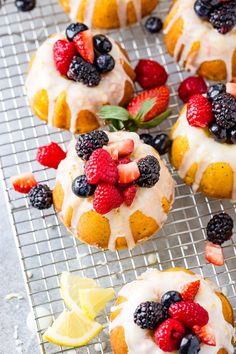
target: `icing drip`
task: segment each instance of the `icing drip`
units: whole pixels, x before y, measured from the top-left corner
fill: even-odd
[[[193,73],[196,73],[203,62],[218,60],[221,60],[225,62],[227,73],[227,81],[231,81],[233,79],[232,68],[232,61],[234,53],[236,49],[236,27],[225,35],[220,34],[216,29],[214,29],[210,23],[206,21],[202,21],[195,13],[193,8],[195,0],[179,0],[175,2],[171,11],[174,15],[165,29],[163,33],[167,34],[180,17],[184,23],[182,34],[180,34],[174,50],[174,58],[180,62],[186,69]],[[189,56],[189,54],[192,48],[193,44],[200,42],[200,48]],[[181,55],[179,60],[180,53]]]
[[[233,354],[234,350],[231,342],[234,331],[232,325],[225,321],[222,310],[222,304],[215,292],[217,289],[215,285],[209,281],[203,279],[199,276],[186,273],[182,271],[174,272],[161,272],[152,268],[146,272],[137,280],[124,286],[118,294],[128,300],[119,305],[112,308],[112,312],[117,310],[121,310],[120,314],[110,324],[110,332],[117,327],[122,326],[124,329],[126,342],[129,354],[165,354],[154,342],[148,334],[148,331],[140,328],[133,322],[133,315],[138,305],[143,302],[148,301],[160,301],[161,296],[168,291],[173,290],[180,291],[181,286],[190,282],[201,279],[201,287],[195,299],[195,301],[204,307],[209,312],[209,324],[216,338],[216,346],[212,347],[202,344],[199,354],[217,354],[220,348],[224,348],[228,354]],[[178,352],[174,350],[173,354]]]
[[[161,166],[160,180],[154,187],[149,189],[145,188],[139,188],[132,206],[128,207],[123,204],[120,208],[113,210],[104,216],[109,220],[111,232],[108,248],[115,251],[116,241],[119,237],[125,237],[127,242],[128,248],[134,248],[135,242],[130,227],[130,216],[138,210],[145,215],[153,218],[157,223],[161,227],[166,220],[167,216],[162,207],[162,198],[164,197],[171,202],[174,198],[174,182],[168,170],[154,149],[147,145],[143,144],[136,133],[120,132],[115,133],[108,133],[110,143],[130,138],[134,140],[135,146],[133,156],[137,160],[149,154],[151,154],[157,157]],[[77,235],[78,225],[81,215],[88,211],[93,210],[93,198],[79,198],[75,196],[71,189],[72,181],[78,176],[84,173],[84,163],[77,155],[75,149],[75,139],[69,145],[66,159],[61,162],[58,169],[56,181],[60,183],[64,192],[64,199],[60,216],[65,219],[69,207],[73,207],[73,213],[70,230],[75,235]],[[149,204],[152,199],[152,205]]]
[[[236,152],[236,145],[224,144],[219,143],[215,141],[212,137],[207,136],[204,129],[198,128],[193,127],[189,125],[186,116],[186,110],[183,110],[179,118],[176,129],[174,130],[172,139],[173,140],[179,136],[188,138],[189,150],[185,154],[178,172],[181,178],[184,178],[192,165],[195,161],[197,163],[198,167],[194,183],[192,187],[195,192],[198,190],[202,177],[207,168],[210,164],[220,162],[224,163],[228,163],[231,167],[233,171],[234,175],[234,182],[232,194],[232,200],[235,201],[236,199],[236,158],[235,160]]]

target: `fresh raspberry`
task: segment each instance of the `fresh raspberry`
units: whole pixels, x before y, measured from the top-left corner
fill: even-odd
[[[77,50],[84,60],[92,64],[93,64],[94,60],[94,56],[93,39],[92,33],[90,30],[86,30],[79,33],[73,38],[73,41],[75,45]]]
[[[38,147],[36,158],[39,163],[44,166],[52,168],[57,169],[59,164],[62,160],[66,158],[66,154],[57,143],[53,142],[52,142],[48,145],[43,146],[39,148]]]
[[[95,191],[93,203],[93,206],[96,212],[103,215],[110,212],[113,209],[120,207],[120,206],[123,202],[123,198],[121,193],[120,192],[115,186],[103,183],[102,183],[97,186],[97,187]]]
[[[109,184],[115,184],[118,179],[118,170],[115,162],[107,151],[101,148],[96,150],[91,154],[91,155],[86,165],[85,172],[87,179],[90,184],[97,184],[100,182],[105,182]]]
[[[74,43],[70,42],[66,40],[57,40],[54,45],[53,48],[53,55],[55,64],[57,69],[61,74],[62,75],[66,75],[68,71],[73,58],[76,53],[76,49]]]
[[[128,157],[122,157],[124,158],[120,158],[117,162],[118,165],[125,164],[127,164],[131,162],[131,159]]]
[[[198,326],[194,326],[193,328],[193,332],[198,336],[202,343],[203,343],[210,346],[216,346],[216,339],[213,333],[212,334],[212,329],[207,325],[202,327]]]
[[[38,184],[33,174],[29,172],[28,173],[24,173],[16,176],[14,176],[11,178],[11,182],[15,191],[19,192],[24,194],[29,193],[30,190]]]
[[[179,98],[184,102],[186,103],[193,95],[199,94],[203,94],[207,92],[207,86],[203,78],[199,76],[191,76],[182,81],[178,89]]]
[[[185,329],[181,322],[177,320],[173,319],[168,319],[162,323],[156,330],[154,336],[156,344],[160,347],[160,349],[166,352],[172,352],[178,349],[181,341],[185,333]]]
[[[132,205],[133,202],[137,192],[138,186],[136,184],[132,184],[132,185],[127,187],[123,192],[124,202],[128,207]]]
[[[140,109],[144,101],[152,99],[156,99],[154,105],[150,111],[142,118],[142,121],[148,121],[152,119],[156,116],[166,111],[167,108],[169,104],[169,100],[170,94],[169,90],[167,86],[163,86],[147,91],[143,92],[137,96],[133,98],[129,104],[127,109],[132,116],[135,117]]]
[[[183,302],[178,302],[170,306],[169,311],[169,315],[173,318],[180,321],[182,323],[187,327],[191,328],[196,325],[200,326],[204,326],[208,323],[209,319],[209,317],[208,313],[200,304],[192,302],[188,302],[182,301]]]
[[[194,301],[195,298],[197,294],[200,287],[200,280],[198,280],[187,284],[182,287],[181,295],[184,301]]]
[[[157,62],[153,60],[141,59],[137,65],[135,69],[136,75],[136,80],[140,85],[143,89],[151,89],[165,84],[168,78],[168,75],[165,69],[162,65]]]
[[[208,126],[208,125],[213,119],[212,105],[211,104],[206,97],[203,96],[198,94],[191,97],[188,102],[187,107],[187,119],[190,125],[196,127],[201,127],[203,128]]]

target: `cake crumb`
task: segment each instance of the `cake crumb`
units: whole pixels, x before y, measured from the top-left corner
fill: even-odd
[[[157,262],[157,258],[155,254],[150,254],[147,259],[148,260],[148,264],[151,265],[155,264]]]

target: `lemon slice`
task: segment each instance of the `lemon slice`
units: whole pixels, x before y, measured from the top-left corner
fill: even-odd
[[[102,330],[102,326],[98,323],[87,318],[85,314],[81,310],[77,312],[64,310],[55,321],[52,326],[48,328],[44,335],[44,339],[54,344],[63,346],[72,347],[77,347],[85,345],[93,339]]]
[[[89,318],[94,319],[98,314],[113,297],[114,297],[115,293],[113,289],[111,288],[105,288],[107,289],[99,288],[94,288],[90,289],[81,289],[79,292],[79,302],[82,309]]]

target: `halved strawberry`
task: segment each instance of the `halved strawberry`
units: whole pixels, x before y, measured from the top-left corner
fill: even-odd
[[[11,182],[15,191],[25,194],[29,193],[30,190],[38,184],[33,174],[29,172],[28,173],[24,173],[16,176],[14,176],[11,178]]]
[[[124,203],[128,206],[131,206],[134,200],[135,196],[137,192],[138,186],[135,184],[133,184],[129,186],[123,190]]]
[[[148,121],[159,115],[164,112],[165,112],[168,107],[170,94],[169,89],[167,86],[161,86],[144,92],[133,98],[129,104],[127,109],[132,116],[135,117],[140,109],[144,101],[148,100],[155,99],[155,103],[153,107],[142,119],[142,121]]]
[[[227,83],[226,86],[226,92],[232,95],[236,98],[236,83]]]
[[[126,139],[124,140],[109,144],[108,147],[107,147],[110,154],[114,160],[118,160],[119,157],[125,157],[129,155],[133,152],[134,148],[134,143],[133,139]]]
[[[222,266],[224,264],[224,260],[223,251],[220,245],[217,245],[210,242],[206,242],[205,251],[205,257],[207,261],[213,264],[218,266]]]
[[[70,42],[66,40],[57,40],[54,45],[53,48],[53,56],[56,68],[61,74],[62,75],[66,75],[69,69],[69,67],[73,58],[76,53],[76,49],[74,43]]]
[[[137,163],[134,161],[127,164],[122,164],[117,166],[118,170],[118,174],[119,176],[118,182],[121,184],[127,184],[132,182],[139,178],[140,174],[140,172]]]
[[[94,61],[94,56],[93,37],[92,33],[90,30],[86,30],[77,34],[74,38],[73,41],[75,44],[77,50],[82,57],[88,62],[92,64]]]
[[[200,280],[196,280],[198,281],[191,282],[187,284],[182,287],[181,295],[184,301],[191,301],[191,302],[195,300],[196,294],[197,294],[200,287]]]
[[[216,346],[216,340],[214,334],[213,334],[209,325],[206,325],[202,327],[198,326],[193,326],[193,332],[198,336],[202,343],[203,343],[210,346]]]

